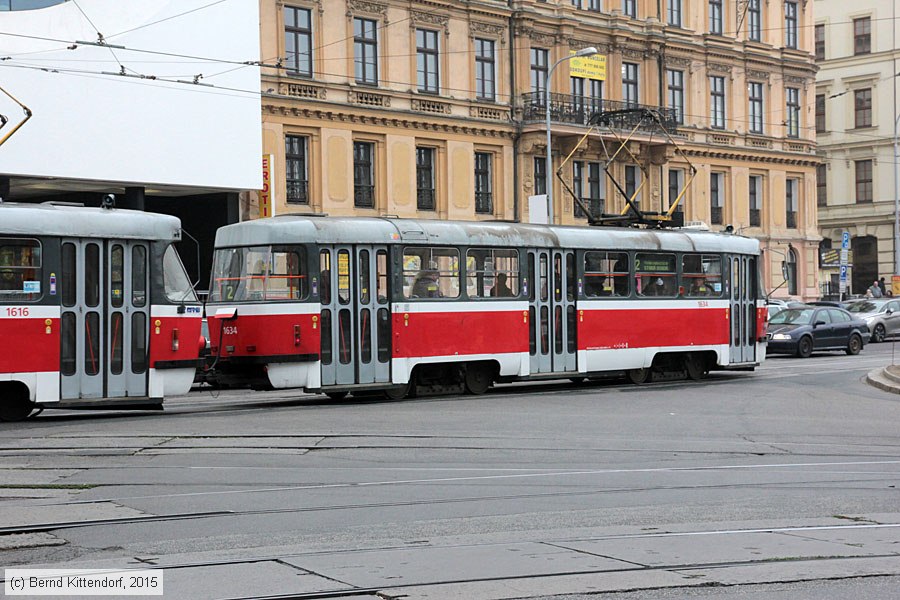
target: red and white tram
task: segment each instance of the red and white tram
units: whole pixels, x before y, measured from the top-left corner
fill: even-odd
[[[165,396],[186,393],[192,384],[198,361],[202,310],[173,244],[181,239],[181,223],[174,217],[126,210],[67,206],[0,203],[0,421],[25,419],[35,408],[99,408],[116,407],[159,408]]]
[[[538,226],[503,223],[430,221],[381,218],[339,218],[287,215],[227,226],[218,231],[207,312],[215,377],[220,383],[242,383],[279,388],[299,387],[340,397],[351,391],[381,390],[391,398],[435,388],[482,393],[493,383],[533,379],[596,377],[621,371],[638,384],[658,373],[679,372],[698,379],[712,369],[753,369],[765,359],[765,307],[758,283],[759,242],[738,235],[678,230]]]

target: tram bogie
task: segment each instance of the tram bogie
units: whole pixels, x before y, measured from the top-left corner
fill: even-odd
[[[698,232],[387,219],[285,216],[224,227],[218,232],[208,312],[213,350],[210,365],[223,381],[259,384],[264,377],[273,388],[298,388],[330,394],[382,391],[389,397],[447,392],[481,394],[497,383],[543,379],[592,379],[624,374],[637,383],[680,377],[701,380],[713,369],[754,368],[765,359],[765,301],[758,288],[758,242],[743,236]]]
[[[202,310],[173,244],[181,239],[180,222],[172,217],[118,209],[0,203],[0,339],[7,350],[0,355],[0,420],[20,420],[38,408],[159,408],[166,396],[186,393],[191,388],[198,361]]]

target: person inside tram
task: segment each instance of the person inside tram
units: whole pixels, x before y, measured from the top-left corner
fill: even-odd
[[[419,272],[413,284],[411,295],[415,298],[434,298],[442,296],[439,285],[439,272],[435,264],[431,263],[428,268]]]
[[[490,296],[495,297],[510,297],[515,296],[507,283],[508,277],[506,273],[499,273],[496,278],[496,282],[490,293]]]
[[[711,294],[711,289],[706,281],[705,277],[701,276],[693,279],[690,291],[690,296],[707,296]]]

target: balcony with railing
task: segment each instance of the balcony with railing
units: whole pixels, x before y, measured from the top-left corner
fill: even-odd
[[[659,116],[659,123],[670,133],[675,133],[677,126],[675,109],[612,100],[598,99],[568,94],[551,93],[549,97],[551,123],[567,125],[589,126],[592,118],[599,113],[608,113],[608,123],[611,128],[630,131],[638,125],[638,131],[649,133],[658,132],[660,127],[656,122],[645,120],[640,112],[628,113],[617,112],[632,109],[652,111]],[[524,123],[544,123],[546,119],[546,95],[542,92],[532,92],[521,95],[522,119]]]

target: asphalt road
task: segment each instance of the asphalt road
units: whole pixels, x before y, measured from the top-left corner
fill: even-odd
[[[7,568],[163,568],[168,598],[335,597],[376,598],[580,598],[606,591],[614,598],[891,598],[900,580],[900,397],[865,385],[865,372],[892,362],[892,344],[868,345],[861,355],[826,354],[807,359],[773,358],[754,373],[715,373],[703,383],[677,381],[638,387],[621,382],[505,385],[483,396],[458,396],[390,402],[363,398],[337,402],[318,396],[279,392],[197,392],[168,402],[165,413],[86,413],[48,411],[24,424],[0,424],[0,563]]]

